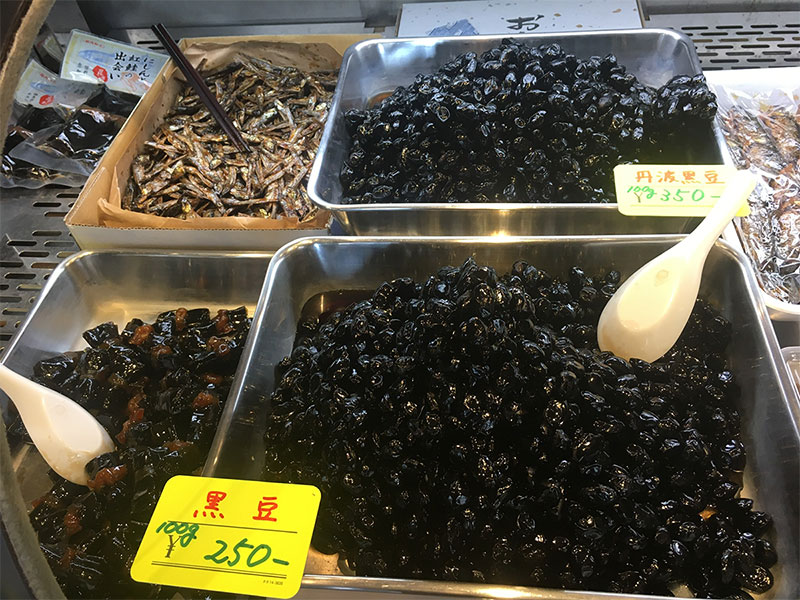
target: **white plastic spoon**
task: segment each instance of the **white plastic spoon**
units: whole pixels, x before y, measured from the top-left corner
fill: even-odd
[[[104,453],[113,451],[115,446],[107,432],[91,414],[71,399],[21,376],[4,365],[0,365],[0,387],[13,401],[33,442],[44,459],[57,474],[74,483],[86,485],[88,478],[84,468],[87,462]]]
[[[687,323],[698,294],[704,263],[711,248],[722,231],[734,216],[755,187],[756,179],[747,171],[737,171],[721,196],[705,218],[689,236],[646,264],[629,277],[608,302],[600,317],[597,331],[599,348],[626,359],[637,358],[652,362],[662,357],[674,345]]]

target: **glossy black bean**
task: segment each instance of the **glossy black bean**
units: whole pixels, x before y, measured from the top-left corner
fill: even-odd
[[[645,87],[613,61],[581,60],[555,46],[560,56],[552,59],[553,45],[531,48],[507,40],[479,56],[463,55],[442,66],[435,74],[419,75],[411,85],[402,87],[371,109],[346,112],[345,124],[353,143],[340,173],[346,203],[397,202],[552,202],[556,201],[599,202],[614,200],[609,167],[621,161],[645,160],[648,153],[657,158],[655,139],[663,139],[667,127],[673,138],[680,135],[691,141],[704,127],[687,127],[710,122],[717,107],[702,77],[674,79],[658,90]],[[472,166],[450,186],[424,180],[435,172],[449,172],[466,163]],[[498,175],[499,169],[525,174],[525,182]]]
[[[370,299],[347,308],[298,334],[298,347],[280,367],[265,439],[271,449],[264,477],[282,481],[290,471],[294,480],[317,485],[348,517],[322,511],[318,520],[321,545],[352,560],[359,574],[435,578],[641,592],[666,593],[670,581],[689,581],[695,590],[735,589],[737,575],[760,564],[754,534],[770,524],[746,502],[735,500],[737,488],[721,458],[726,438],[738,442],[738,416],[730,406],[736,390],[714,383],[725,365],[703,344],[713,313],[701,302],[674,352],[655,364],[619,359],[597,349],[595,335],[579,334],[579,326],[595,323],[606,299],[620,282],[619,272],[593,277],[574,267],[565,283],[520,260],[504,277],[468,259],[460,268],[445,267],[419,284],[403,279],[381,285]],[[356,325],[376,306],[387,314],[380,328]],[[730,548],[731,578],[720,579],[720,554]],[[360,379],[338,379],[338,362],[346,358],[341,368],[358,372]],[[710,565],[703,579],[692,583],[696,564]],[[385,348],[380,340],[389,323],[395,336]],[[296,383],[306,377],[315,381],[313,392]],[[308,427],[310,410],[326,417]],[[772,557],[766,545],[759,554],[767,563]],[[709,402],[719,413],[710,420]]]
[[[85,337],[91,346],[85,351],[42,361],[34,368],[37,379],[90,408],[117,438],[118,450],[98,457],[86,466],[91,490],[60,480],[31,513],[31,520],[46,554],[51,557],[55,575],[69,597],[143,597],[159,594],[158,588],[132,582],[127,571],[165,481],[174,475],[193,473],[204,461],[250,324],[244,308],[221,312],[212,320],[207,309],[166,311],[150,325],[134,318],[120,334],[113,323],[104,323],[86,332]],[[310,361],[309,352],[297,352],[298,361]],[[209,353],[212,358],[204,363],[196,358]],[[51,544],[60,543],[57,552]]]

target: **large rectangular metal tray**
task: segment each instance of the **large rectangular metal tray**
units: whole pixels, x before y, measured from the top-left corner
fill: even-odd
[[[414,38],[371,40],[354,44],[345,53],[329,116],[309,181],[308,192],[313,201],[331,212],[347,233],[359,235],[512,235],[662,233],[683,233],[692,230],[700,220],[686,217],[626,217],[619,214],[615,204],[525,204],[497,203],[489,205],[464,203],[343,205],[339,172],[350,144],[344,124],[344,113],[350,109],[363,109],[398,86],[411,84],[418,73],[432,73],[443,64],[468,51],[482,52],[499,44],[504,35]],[[518,35],[513,38],[531,45],[556,42],[580,58],[613,53],[624,66],[648,86],[661,86],[675,75],[702,73],[693,43],[684,35],[673,30],[643,29]],[[686,163],[723,163],[725,145],[719,130],[714,124],[713,134],[702,147],[686,149]]]
[[[153,319],[161,312],[179,307],[231,308],[244,305],[253,314],[272,253],[200,253],[190,254],[116,251],[84,251],[65,259],[51,274],[35,305],[5,353],[2,364],[23,375],[30,376],[37,361],[62,352],[85,348],[82,332],[97,324],[111,320],[122,326],[132,318]],[[0,515],[29,586],[47,597],[55,597],[58,587],[41,555],[35,535],[27,524],[27,513],[33,500],[41,496],[52,487],[47,466],[32,445],[11,448],[11,457],[4,456],[3,479],[0,485]],[[3,416],[7,416],[8,398],[0,391]]]
[[[320,314],[350,301],[361,291],[374,290],[381,282],[406,275],[421,281],[441,266],[460,264],[468,257],[507,271],[515,260],[523,258],[555,275],[564,276],[572,265],[579,264],[589,272],[618,268],[623,278],[679,240],[680,236],[566,236],[510,238],[346,238],[307,238],[281,248],[272,260],[249,338],[223,418],[238,425],[235,435],[221,427],[207,462],[204,474],[258,479],[264,462],[263,429],[274,384],[275,365],[292,350],[299,316]],[[780,565],[775,570],[776,584],[766,598],[795,598],[800,594],[800,482],[797,477],[800,466],[800,400],[794,396],[788,374],[755,281],[742,256],[721,240],[711,251],[702,280],[701,295],[712,303],[733,323],[733,339],[727,356],[741,387],[740,408],[749,458],[743,495],[754,498],[758,507],[773,514]],[[312,588],[385,591],[499,598],[574,598],[577,592],[458,583],[378,579],[341,575],[335,561],[311,551],[303,585]],[[336,292],[348,290],[346,299]],[[585,592],[578,596],[596,596]]]

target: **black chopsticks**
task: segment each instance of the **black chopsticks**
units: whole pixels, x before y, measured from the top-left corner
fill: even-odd
[[[169,34],[164,25],[159,23],[151,28],[159,40],[183,73],[211,114],[217,121],[236,148],[243,152],[250,152],[251,150],[239,131],[223,110],[216,98],[197,71],[190,63]]]

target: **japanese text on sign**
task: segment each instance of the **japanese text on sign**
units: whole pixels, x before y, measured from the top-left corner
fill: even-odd
[[[98,90],[98,86],[62,79],[31,59],[22,74],[15,93],[15,100],[19,103],[38,107],[57,106],[63,106],[69,108],[75,108],[87,100]]]
[[[615,184],[618,209],[622,214],[633,216],[704,216],[719,198],[736,169],[725,165],[618,165],[614,170]],[[743,216],[749,215],[749,207],[746,202],[736,215]]]
[[[168,56],[74,30],[73,31],[62,62],[61,76],[72,80],[106,84],[107,88],[138,95],[144,94],[149,88],[158,72],[167,60]]]
[[[538,29],[540,25],[538,21],[544,17],[543,13],[534,16],[505,19],[506,23],[510,23],[507,27],[508,30],[520,31],[524,29],[527,31],[532,31]]]
[[[320,493],[314,486],[271,483],[213,478],[178,476],[167,481],[131,568],[131,577],[139,581],[236,593],[242,593],[284,598],[291,598],[299,589],[319,505]]]

